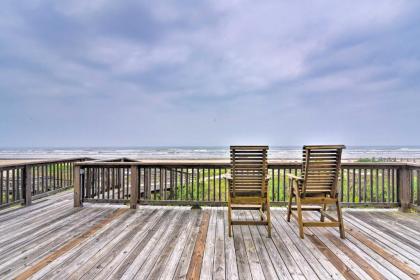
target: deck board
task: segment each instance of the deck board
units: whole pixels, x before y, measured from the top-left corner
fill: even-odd
[[[272,208],[273,226],[272,239],[268,238],[266,227],[242,225],[234,227],[232,239],[227,236],[227,210],[221,207],[192,210],[187,207],[173,207],[141,206],[136,210],[108,205],[87,204],[84,208],[72,208],[72,193],[64,192],[43,199],[31,206],[17,209],[0,211],[0,279],[119,279],[185,279],[194,275],[203,279],[420,279],[420,215],[387,210],[345,210],[344,215],[347,239],[342,241],[336,228],[305,228],[305,239],[301,240],[298,235],[298,229],[295,222],[286,222],[285,208]],[[235,212],[237,218],[259,220],[259,213],[247,210]],[[318,215],[305,212],[305,218],[318,219]]]

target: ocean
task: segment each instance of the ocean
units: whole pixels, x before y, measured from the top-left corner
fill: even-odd
[[[204,147],[120,147],[82,148],[0,148],[0,159],[36,159],[59,158],[84,157],[90,157],[100,159],[126,157],[136,159],[227,159],[229,155],[228,151],[229,147]],[[343,158],[349,160],[354,160],[364,158],[372,159],[405,160],[409,160],[420,159],[420,146],[351,146],[344,150]],[[292,160],[299,159],[301,155],[301,147],[287,146],[270,146],[269,155],[270,159],[275,159]]]

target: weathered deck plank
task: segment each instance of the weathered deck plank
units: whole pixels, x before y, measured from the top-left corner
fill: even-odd
[[[142,219],[138,219],[135,224],[135,227],[124,239],[125,242],[121,242],[112,248],[111,253],[104,257],[99,259],[91,269],[84,275],[82,279],[93,279],[91,278],[103,279],[107,277],[112,274],[115,270],[121,263],[125,263],[126,258],[131,255],[132,250],[135,250],[139,246],[138,244],[143,241],[152,229],[155,229],[155,226],[161,221],[162,217],[167,211],[163,210],[161,211],[150,211],[150,215],[144,220]]]
[[[233,238],[230,238],[227,234],[228,228],[227,230],[228,224],[227,211],[223,211],[225,234],[224,233],[225,251],[225,257],[226,275],[226,279],[232,280],[236,280],[239,279],[238,271],[237,258],[235,251],[235,248]]]
[[[161,276],[154,279],[172,279],[176,272],[177,267],[179,263],[182,258],[182,255],[188,246],[186,245],[191,242],[192,239],[194,239],[193,235],[200,215],[199,211],[195,210],[191,212],[191,217],[188,224],[184,229],[177,242],[165,266],[162,270]]]
[[[213,279],[217,280],[222,279],[226,279],[226,264],[225,241],[225,234],[224,215],[224,211],[220,209],[217,210],[216,232],[215,249],[215,253],[213,271]]]
[[[392,237],[367,223],[363,220],[355,218],[351,215],[347,215],[346,220],[352,226],[357,228],[361,230],[365,234],[383,246],[388,249],[390,249],[399,257],[403,259],[403,261],[413,262],[416,266],[416,269],[420,269],[420,254],[415,250],[403,243],[396,240]]]
[[[333,228],[305,228],[305,240],[300,240],[295,222],[288,223],[285,218],[285,209],[273,208],[273,239],[268,238],[266,228],[262,226],[234,226],[232,239],[227,236],[225,208],[213,208],[202,210],[191,210],[185,207],[165,207],[143,206],[136,210],[125,208],[119,210],[111,205],[89,205],[83,208],[73,208],[71,193],[61,193],[47,198],[29,207],[12,210],[0,211],[0,279],[26,278],[37,279],[186,279],[199,277],[205,279],[420,279],[420,236],[418,232],[420,225],[420,215],[399,213],[395,211],[365,211],[349,210],[344,213],[347,240],[340,240],[338,230]],[[258,213],[246,210],[235,213],[243,219],[259,219]],[[318,219],[318,215],[306,213],[307,217]]]
[[[282,217],[286,216],[286,212],[281,211],[275,218],[280,223],[292,240],[297,246],[300,252],[302,252],[308,262],[320,278],[343,279],[340,273],[322,253],[317,250],[313,243],[306,239],[300,239],[297,228],[297,224],[295,222],[291,223],[287,223],[285,219],[279,219],[276,217]],[[311,233],[308,229],[307,233]]]

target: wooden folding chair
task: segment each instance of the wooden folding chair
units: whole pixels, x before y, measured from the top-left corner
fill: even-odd
[[[337,188],[339,175],[341,167],[341,160],[342,150],[346,147],[342,145],[319,145],[317,146],[304,146],[303,149],[302,175],[299,177],[292,174],[288,174],[290,181],[290,186],[287,219],[290,223],[291,214],[297,219],[299,227],[299,234],[302,239],[304,238],[304,227],[339,227],[341,238],[345,238],[344,226]],[[320,211],[320,221],[303,221],[302,215],[302,211]],[[332,204],[336,206],[337,216],[337,220],[326,212],[326,206]],[[296,202],[296,206],[292,206],[293,198]],[[329,219],[330,223],[325,221],[325,217]],[[297,216],[293,211],[297,209]]]
[[[231,168],[231,174],[227,175],[229,185],[228,208],[228,215],[229,237],[232,237],[232,229],[233,225],[267,225],[268,229],[268,236],[271,237],[270,199],[267,189],[269,177],[268,176],[268,169],[267,156],[268,146],[230,146]],[[237,220],[232,220],[232,210],[240,210],[238,209],[260,210],[261,221]]]

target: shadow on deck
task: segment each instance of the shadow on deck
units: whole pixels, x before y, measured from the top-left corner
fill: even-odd
[[[305,240],[299,239],[295,222],[287,223],[285,219],[285,208],[273,208],[273,238],[268,240],[266,229],[261,226],[235,226],[233,239],[227,236],[226,208],[205,208],[201,210],[191,210],[185,207],[162,207],[142,206],[135,210],[120,207],[87,205],[83,208],[72,208],[73,198],[72,193],[65,192],[38,201],[32,206],[13,210],[9,209],[0,212],[0,279],[94,279],[198,279],[322,279],[420,279],[420,214],[404,214],[391,210],[358,210],[344,211],[347,240],[340,240],[337,229],[327,228],[305,229]],[[258,219],[257,213],[241,211],[241,218]]]

